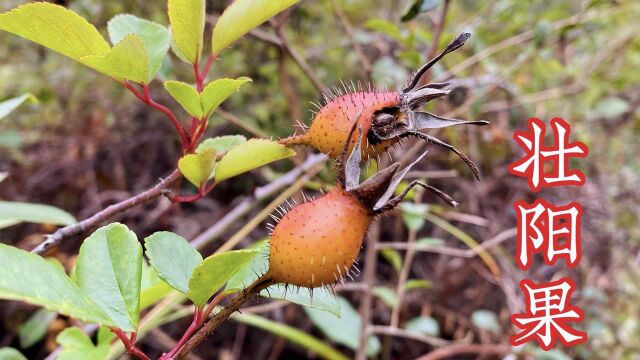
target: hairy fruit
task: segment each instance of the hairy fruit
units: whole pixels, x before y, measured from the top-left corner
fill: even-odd
[[[339,182],[334,189],[324,196],[304,203],[293,208],[281,218],[273,230],[270,244],[269,269],[264,277],[280,283],[312,288],[327,285],[343,279],[349,272],[357,257],[368,227],[374,217],[396,207],[413,186],[422,186],[434,192],[453,206],[458,205],[449,196],[430,186],[418,181],[413,182],[400,194],[394,197],[394,192],[410,168],[425,156],[426,152],[405,169],[399,170],[400,165],[396,163],[382,170],[363,182],[359,183],[363,128],[359,127],[359,134],[350,152],[349,147],[353,140],[353,133],[358,122],[355,122],[345,140],[339,161]]]
[[[312,288],[336,282],[348,273],[358,254],[368,226],[373,215],[357,198],[340,187],[336,188],[324,196],[297,206],[290,211],[279,221],[272,234],[270,245],[270,266],[269,273],[274,281]]]
[[[318,111],[310,127],[304,134],[281,140],[284,145],[309,145],[333,158],[339,155],[347,139],[348,134],[356,118],[360,117],[359,125],[365,133],[369,132],[372,124],[371,120],[376,112],[383,109],[400,105],[400,94],[396,92],[357,91],[336,97],[330,101]],[[375,144],[369,144],[366,138],[362,140],[363,157],[367,158],[376,156],[384,152],[400,139],[392,139]],[[352,149],[355,143],[354,138],[348,149]]]
[[[441,117],[427,112],[417,111],[418,108],[433,100],[449,94],[452,83],[435,83],[419,86],[420,80],[426,71],[448,53],[460,48],[471,35],[463,32],[451,42],[440,54],[420,68],[401,91],[358,90],[353,87],[344,94],[328,97],[326,103],[317,113],[311,125],[305,133],[280,140],[280,143],[288,146],[295,145],[309,145],[333,158],[337,158],[347,139],[349,131],[355,123],[365,134],[361,144],[361,159],[376,158],[405,137],[416,137],[452,151],[462,158],[472,171],[475,177],[479,179],[479,171],[473,162],[454,147],[420,130],[441,128],[460,124],[487,125],[487,121],[466,121]],[[349,150],[353,149],[355,141],[349,143]]]

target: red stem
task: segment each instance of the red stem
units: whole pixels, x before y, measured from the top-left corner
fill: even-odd
[[[203,315],[201,320],[203,323],[205,319],[208,318],[211,313],[214,309],[221,301],[229,295],[230,294],[224,293],[224,289],[216,295],[203,311]]]
[[[170,198],[172,202],[181,203],[194,202],[204,197],[216,187],[218,183],[214,181],[207,186],[206,187],[202,186],[198,189],[198,193],[193,195],[181,196],[174,196]]]
[[[135,344],[135,340],[137,336],[136,332],[131,333],[131,338],[128,338],[122,330],[118,328],[109,328],[113,333],[117,335],[124,345],[127,352],[128,353],[142,360],[151,360],[148,356],[138,348],[137,348]]]
[[[203,84],[212,64],[216,57],[214,55],[210,55],[207,60],[204,67],[200,73],[199,68],[199,61],[197,61],[194,65],[194,75],[195,73],[197,91],[202,93],[203,88]]]
[[[155,109],[164,113],[168,118],[171,122],[178,133],[180,137],[182,143],[183,151],[186,151],[187,147],[190,143],[189,138],[184,128],[180,123],[175,115],[170,109],[163,105],[156,102],[151,98],[149,86],[147,85],[143,85],[143,93],[140,93],[132,84],[128,82],[124,82],[123,85],[135,95],[136,97],[149,106]]]
[[[203,309],[196,306],[194,312],[193,320],[181,338],[171,351],[162,355],[160,360],[165,360],[172,359],[175,355],[182,347],[199,327],[202,325],[204,317],[203,316]]]

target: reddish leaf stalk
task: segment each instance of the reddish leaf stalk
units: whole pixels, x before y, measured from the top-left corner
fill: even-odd
[[[200,64],[199,59],[195,62],[193,66],[196,82],[196,87],[198,92],[202,92],[205,79],[215,58],[215,55],[210,55],[207,60],[203,69],[200,72]]]
[[[218,183],[214,181],[207,186],[202,186],[198,189],[198,193],[193,195],[179,196],[170,196],[170,200],[177,203],[184,203],[193,202],[198,200],[204,197],[216,187]]]
[[[193,319],[191,323],[181,338],[171,351],[162,355],[160,360],[168,360],[172,358],[183,346],[186,342],[193,334],[203,323],[206,316],[203,311],[203,309],[196,306],[194,310],[194,314]]]
[[[135,343],[137,336],[136,332],[131,333],[131,337],[129,339],[126,335],[121,329],[117,328],[110,328],[111,331],[118,336],[118,337],[124,345],[126,352],[134,356],[139,359],[144,360],[150,360],[150,358],[135,345]]]
[[[180,137],[182,143],[183,151],[185,151],[189,143],[189,137],[186,132],[184,128],[175,115],[170,109],[163,105],[156,102],[151,98],[149,86],[147,85],[143,85],[143,93],[140,93],[132,84],[128,82],[124,82],[123,85],[135,95],[139,99],[150,107],[162,112],[167,116],[178,133]]]

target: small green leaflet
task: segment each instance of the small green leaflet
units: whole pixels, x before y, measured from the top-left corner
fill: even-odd
[[[214,177],[216,168],[216,151],[211,149],[207,149],[200,153],[189,154],[182,157],[178,162],[178,167],[180,171],[191,183],[197,187],[201,186]]]
[[[189,290],[187,295],[196,306],[203,306],[209,299],[216,292],[234,275],[239,271],[256,256],[260,253],[254,250],[235,250],[213,255],[208,257],[195,268],[189,283]]]
[[[147,53],[148,63],[148,76],[146,83],[148,83],[153,79],[160,69],[170,46],[171,39],[171,35],[167,28],[157,23],[143,19],[137,17],[129,14],[121,14],[112,18],[108,23],[108,31],[111,42],[115,45],[128,35],[135,34],[139,36],[142,40]]]
[[[295,288],[291,286],[287,288],[282,284],[277,284],[269,287],[261,292],[260,295],[267,298],[284,300],[307,307],[329,312],[334,315],[340,317],[341,313],[340,304],[337,299],[335,294],[328,287],[321,287],[312,289],[306,288]]]
[[[332,291],[326,288],[317,288],[312,291],[307,288],[298,288],[290,287],[286,288],[281,284],[275,284],[262,291],[260,295],[267,298],[274,299],[282,299],[297,304],[327,311],[340,317],[340,306],[335,296]],[[269,265],[268,255],[269,247],[269,242],[267,240],[256,243],[248,249],[258,251],[259,254],[256,256],[233,276],[228,282],[225,288],[225,292],[234,292],[242,290],[254,282],[259,276],[264,274],[268,271]]]
[[[115,324],[124,331],[135,331],[139,320],[139,313],[142,261],[142,249],[135,234],[124,225],[118,223],[114,223],[98,229],[90,237],[85,240],[80,249],[76,265],[76,280],[80,288],[109,315]]]
[[[147,53],[142,38],[134,33],[126,36],[111,49],[107,54],[101,55],[90,55],[82,58],[81,62],[98,71],[113,78],[118,81],[129,80],[140,84],[147,83],[149,77]]]
[[[216,173],[215,177],[216,181],[222,181],[232,177],[265,165],[275,161],[295,156],[296,152],[285,146],[273,141],[262,139],[252,139],[235,147],[228,151],[224,157],[220,160],[216,169]]]
[[[204,115],[207,117],[217,109],[222,102],[239,90],[241,86],[248,82],[253,81],[247,77],[240,77],[236,79],[222,78],[224,79],[218,79],[208,84],[204,89],[201,95],[201,102]]]
[[[337,317],[312,308],[305,307],[304,310],[311,320],[328,338],[353,350],[358,350],[359,344],[361,325],[362,321],[360,315],[346,299],[342,297],[337,297],[338,302],[341,310],[341,317]],[[367,355],[374,356],[380,352],[380,343],[377,337],[371,336],[367,339],[366,351]]]
[[[63,347],[63,351],[58,356],[58,360],[82,360],[86,359],[91,360],[106,360],[109,356],[111,336],[104,336],[104,330],[100,329],[98,337],[98,344],[94,345],[88,335],[83,332],[81,328],[75,327],[65,328],[56,338],[56,341]]]
[[[221,136],[213,138],[209,138],[201,142],[197,147],[196,152],[202,152],[209,149],[213,149],[219,154],[225,153],[234,147],[238,145],[247,141],[245,137],[241,135],[228,135],[226,136]]]
[[[212,38],[212,53],[215,55],[219,54],[222,50],[247,33],[278,13],[299,2],[301,0],[235,0],[223,13],[218,19],[213,31]]]
[[[188,60],[193,64],[198,63],[203,47],[203,35],[205,24],[205,0],[168,0],[168,14],[175,44],[180,53],[180,55]]]
[[[440,331],[439,324],[434,318],[427,316],[419,317],[410,320],[405,324],[405,328],[412,331],[430,336],[440,336]]]
[[[20,96],[16,97],[0,102],[0,120],[4,118],[18,107],[28,100],[33,103],[38,103],[38,99],[33,95],[29,93],[27,93]]]
[[[1,348],[0,349],[0,360],[28,360],[21,352],[14,348],[10,347],[3,347]]]
[[[191,278],[193,271],[203,260],[199,252],[195,249],[182,237],[174,233],[165,231],[161,231],[153,234],[145,238],[145,245],[146,255],[151,265],[157,272],[159,277],[172,287],[177,290],[185,294],[189,291],[189,279]]]
[[[46,334],[50,324],[57,316],[58,313],[42,308],[34,312],[27,321],[20,325],[18,333],[20,342],[20,347],[24,349],[28,348],[40,341]]]
[[[75,223],[76,219],[71,215],[63,210],[48,205],[19,202],[0,201],[0,229],[4,227],[22,222],[28,222],[61,225],[69,225]]]
[[[179,81],[170,80],[164,83],[164,87],[169,93],[190,115],[199,119],[203,118],[203,112],[199,94],[194,87],[186,83]]]
[[[199,119],[208,118],[217,108],[225,100],[239,90],[242,85],[252,80],[246,77],[242,77],[235,79],[231,79],[225,78],[216,80],[210,83],[204,88],[200,95],[193,86],[179,81],[166,81],[164,85],[166,89],[175,100],[191,115]]]

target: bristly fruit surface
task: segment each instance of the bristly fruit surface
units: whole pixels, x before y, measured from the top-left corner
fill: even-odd
[[[340,187],[337,187],[326,195],[302,204],[294,208],[282,217],[273,231],[270,244],[269,273],[273,280],[278,282],[312,288],[334,283],[347,275],[359,252],[368,226],[374,214],[361,203],[357,198]]]
[[[335,159],[342,150],[347,139],[348,134],[356,118],[360,115],[359,125],[367,134],[371,127],[371,120],[376,112],[385,108],[399,106],[400,102],[400,96],[399,92],[375,91],[360,91],[337,96],[329,101],[319,110],[307,132],[301,135],[285,139],[280,142],[286,145],[295,145],[300,144],[309,145]],[[374,157],[384,152],[400,139],[394,139],[386,141],[374,145],[369,144],[365,137],[362,141],[363,154],[365,158]],[[350,145],[349,150],[353,148],[355,138]]]
[[[418,138],[447,149],[457,154],[470,168],[478,180],[480,175],[479,169],[468,157],[451,145],[422,131],[429,129],[436,129],[456,125],[485,125],[489,123],[480,119],[469,121],[445,118],[428,112],[419,111],[419,108],[431,101],[449,94],[454,84],[449,82],[420,85],[420,80],[424,73],[447,54],[460,48],[470,37],[470,33],[462,33],[455,38],[441,53],[420,68],[401,91],[371,90],[357,90],[354,85],[351,89],[345,88],[348,93],[329,97],[325,105],[320,108],[308,130],[303,134],[281,139],[280,143],[288,146],[295,145],[309,145],[333,158],[337,158],[347,139],[349,131],[355,123],[365,133],[362,140],[360,160],[365,161],[371,158],[376,158],[403,139],[409,137]],[[349,144],[349,151],[354,148],[355,140]]]

